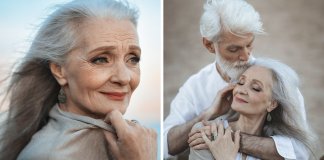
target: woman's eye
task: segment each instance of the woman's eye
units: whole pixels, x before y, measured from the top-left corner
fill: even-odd
[[[135,57],[131,57],[129,60],[130,63],[134,65],[138,64],[140,61],[140,57],[134,56]]]
[[[108,61],[109,63],[108,58],[104,57],[98,57],[91,60],[91,62],[95,64],[99,64],[108,63]]]
[[[254,91],[259,92],[262,90],[259,88],[253,88]]]

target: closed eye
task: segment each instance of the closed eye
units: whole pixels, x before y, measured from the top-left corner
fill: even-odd
[[[262,90],[259,88],[253,88],[254,91],[259,92]]]
[[[239,81],[239,82],[236,83],[239,85],[244,85],[244,83]]]
[[[230,48],[227,50],[233,53],[237,52],[239,49],[238,47],[233,47],[235,48]]]

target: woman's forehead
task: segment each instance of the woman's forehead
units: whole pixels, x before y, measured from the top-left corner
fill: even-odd
[[[257,80],[261,82],[265,85],[269,85],[272,86],[273,82],[272,73],[270,69],[260,66],[259,66],[254,65],[250,67],[241,75],[243,75],[248,79],[253,79]]]
[[[96,19],[92,20],[89,20],[84,23],[81,27],[82,27],[82,33],[84,36],[84,38],[94,38],[98,37],[103,36],[106,38],[115,38],[120,40],[129,38],[138,39],[136,27],[135,26],[131,21],[127,20],[113,20],[115,19],[110,20],[100,19]]]
[[[94,20],[86,22],[83,26],[82,31],[80,38],[89,49],[93,49],[94,47],[109,43],[112,44],[117,45],[121,43],[125,43],[139,46],[139,42],[137,33],[136,28],[131,21],[127,20]]]

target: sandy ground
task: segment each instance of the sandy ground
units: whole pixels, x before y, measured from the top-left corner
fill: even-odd
[[[304,97],[308,120],[318,135],[320,144],[324,145],[324,129],[323,125],[324,101],[324,70],[324,23],[323,19],[324,13],[324,1],[318,0],[275,0],[269,1],[251,0],[247,0],[259,12],[264,23],[264,28],[268,35],[256,37],[253,54],[257,57],[268,57],[280,60],[295,69],[299,75],[301,80],[301,85],[300,89]],[[207,50],[203,48],[201,38],[199,32],[199,21],[202,11],[203,1],[199,0],[164,0],[164,119],[169,113],[169,107],[170,103],[175,96],[179,88],[185,81],[191,75],[207,64],[211,63],[214,59],[213,55],[208,54]],[[324,155],[324,150],[322,146],[320,155]]]

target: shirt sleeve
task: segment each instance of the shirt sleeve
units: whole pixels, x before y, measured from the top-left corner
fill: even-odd
[[[168,116],[164,121],[163,126],[163,138],[164,136],[163,143],[163,148],[164,158],[167,158],[172,156],[167,153],[169,153],[168,148],[168,133],[171,128],[177,125],[185,123],[193,118],[197,116],[196,110],[194,107],[192,95],[192,86],[190,82],[191,81],[187,81],[180,89],[178,93],[171,103],[170,108],[170,112]]]
[[[284,136],[279,135],[271,136],[271,138],[274,140],[277,151],[281,157],[282,156],[285,160],[295,160],[304,159],[308,159],[308,155],[309,156],[307,151],[303,144],[296,140],[292,138]]]

